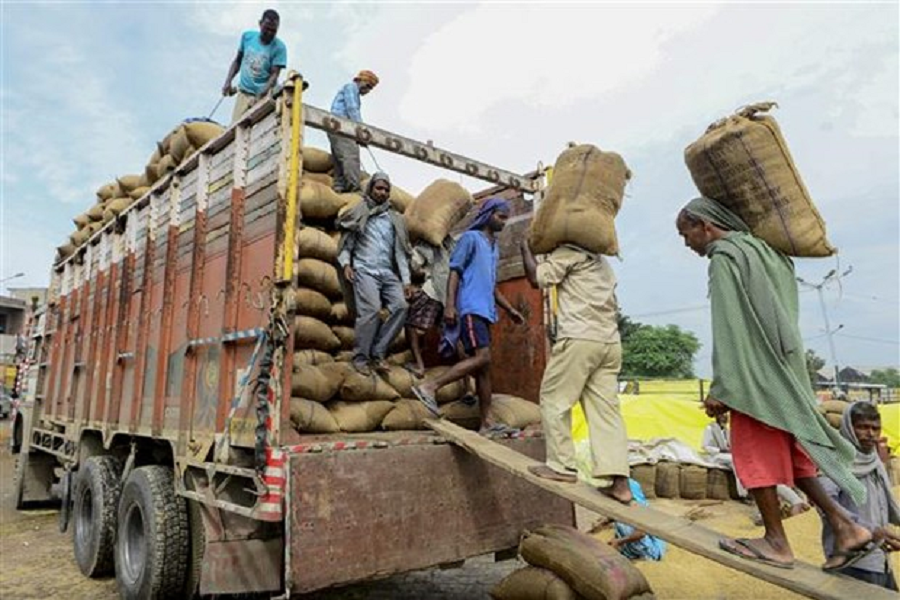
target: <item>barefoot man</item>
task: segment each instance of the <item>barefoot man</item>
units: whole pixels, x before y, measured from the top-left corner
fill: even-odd
[[[776,485],[798,486],[821,511],[834,532],[834,547],[841,557],[822,566],[827,571],[848,567],[875,549],[872,532],[856,523],[828,496],[817,478],[818,469],[859,504],[865,500],[865,489],[849,470],[856,449],[817,412],[815,399],[806,371],[803,347],[798,324],[798,295],[792,261],[752,234],[739,216],[709,198],[692,199],[679,213],[675,224],[686,246],[701,256],[709,258],[709,293],[711,304],[713,340],[713,383],[703,405],[711,417],[730,410],[732,426],[731,439],[734,467],[745,488],[750,491],[762,515],[765,533],[761,539],[724,539],[719,542],[722,549],[743,558],[786,569],[794,568],[794,556],[783,526]]]

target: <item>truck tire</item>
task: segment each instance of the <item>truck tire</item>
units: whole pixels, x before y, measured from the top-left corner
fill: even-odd
[[[115,556],[116,579],[121,597],[126,600],[173,599],[183,598],[189,566],[190,532],[188,509],[185,499],[175,494],[172,468],[154,465],[137,468],[133,471],[124,485],[118,511],[119,525]]]
[[[101,577],[112,573],[117,524],[117,517],[116,513],[121,489],[121,461],[111,456],[95,456],[86,460],[78,473],[74,496],[73,519],[73,542],[75,559],[82,573],[88,577]]]
[[[190,533],[190,544],[189,560],[185,582],[183,597],[186,600],[192,600],[200,597],[199,588],[206,541],[203,520],[198,502],[187,501]]]

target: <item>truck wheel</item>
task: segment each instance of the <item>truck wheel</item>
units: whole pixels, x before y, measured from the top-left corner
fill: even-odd
[[[127,600],[182,598],[188,570],[190,543],[190,528],[186,501],[175,493],[172,468],[154,465],[134,469],[124,486],[118,512],[119,524],[115,556],[116,577],[121,597]]]
[[[192,600],[200,597],[199,589],[202,567],[205,550],[205,530],[198,502],[187,501],[190,532],[190,545],[189,560],[185,582],[183,597],[186,600]]]
[[[78,473],[72,516],[74,521],[73,541],[75,558],[82,573],[89,577],[98,577],[111,574],[113,570],[113,559],[117,525],[116,514],[121,488],[121,462],[112,456],[95,456],[86,460]]]

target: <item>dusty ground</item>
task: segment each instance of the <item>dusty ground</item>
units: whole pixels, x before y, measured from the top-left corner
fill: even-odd
[[[70,537],[57,532],[56,510],[18,511],[14,510],[13,487],[15,459],[8,450],[8,420],[0,423],[0,598],[7,600],[66,599],[115,600],[118,596],[114,579],[90,580],[83,578],[73,560]],[[640,562],[636,564],[647,577],[660,600],[702,599],[707,600],[732,600],[793,599],[801,597],[671,546],[665,559],[658,563]],[[487,598],[488,589],[519,566],[515,560],[496,564],[484,557],[468,561],[462,569],[422,571],[382,581],[314,594],[306,597],[310,600],[469,600]],[[700,506],[702,525],[729,535],[754,536],[761,531],[750,523],[751,508],[734,502]],[[820,527],[817,515],[812,511],[787,521],[787,528],[798,558],[816,565],[823,560],[819,542]],[[698,510],[697,502],[677,500],[653,500],[654,507],[672,514],[683,515],[690,510]],[[590,526],[597,518],[583,511],[579,516],[581,526]],[[894,556],[894,569],[900,571],[900,557]]]

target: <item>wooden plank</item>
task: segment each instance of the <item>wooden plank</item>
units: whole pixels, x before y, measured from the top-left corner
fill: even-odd
[[[426,420],[427,426],[447,439],[492,464],[583,507],[616,520],[628,523],[688,551],[781,587],[817,600],[844,600],[853,598],[871,600],[896,600],[897,596],[894,592],[846,577],[826,573],[818,567],[798,561],[794,569],[789,570],[768,566],[729,554],[717,546],[723,535],[687,519],[666,514],[648,507],[623,505],[601,494],[583,483],[569,484],[542,479],[528,472],[528,467],[541,463],[489,439],[444,420]]]

